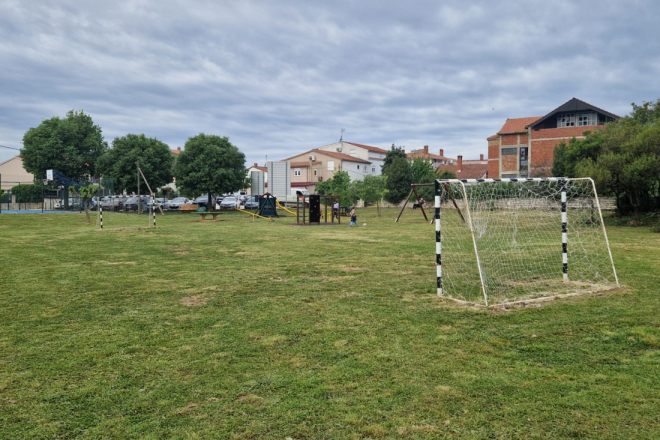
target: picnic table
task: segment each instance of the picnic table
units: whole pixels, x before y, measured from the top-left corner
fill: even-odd
[[[217,220],[217,216],[220,214],[222,214],[222,212],[207,212],[201,211],[196,213],[201,216],[201,220],[203,221],[207,221],[207,220],[206,216],[210,215],[212,216],[212,220],[208,220],[208,221]]]

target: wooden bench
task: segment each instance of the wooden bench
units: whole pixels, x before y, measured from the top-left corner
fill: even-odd
[[[222,212],[196,212],[201,216],[201,220],[203,221],[207,221],[206,217],[207,215],[211,215],[212,216],[212,220],[208,220],[208,221],[217,220],[217,216],[220,214],[222,214]]]
[[[196,204],[190,204],[188,205],[181,205],[180,210],[183,213],[190,212],[194,212],[198,209],[198,205]]]

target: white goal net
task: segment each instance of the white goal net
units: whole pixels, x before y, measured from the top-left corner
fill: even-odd
[[[437,285],[439,295],[466,302],[484,305],[532,300],[536,298],[565,294],[605,290],[618,286],[618,280],[614,266],[594,184],[591,179],[531,178],[527,179],[513,179],[437,180],[435,203]]]

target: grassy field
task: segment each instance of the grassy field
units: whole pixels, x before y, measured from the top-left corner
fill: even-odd
[[[598,296],[584,296],[510,312],[479,311],[463,308],[435,297],[434,231],[419,215],[407,212],[398,225],[393,222],[397,211],[385,210],[382,218],[370,209],[359,211],[358,222],[367,228],[290,226],[292,219],[252,223],[240,214],[222,214],[223,221],[202,223],[195,216],[174,214],[158,218],[157,229],[147,229],[147,218],[107,213],[103,233],[84,222],[84,215],[0,215],[0,439],[67,438],[247,438],[475,438],[594,438],[601,439],[660,438],[660,236],[647,230],[608,224],[615,262],[625,289]]]

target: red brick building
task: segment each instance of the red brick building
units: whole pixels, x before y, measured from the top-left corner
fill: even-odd
[[[615,115],[578,99],[574,98],[544,116],[508,119],[498,133],[488,138],[488,178],[510,177],[535,177],[550,176],[553,159],[554,147],[562,141],[567,141],[574,137],[584,139],[584,132],[591,130],[619,118]]]

